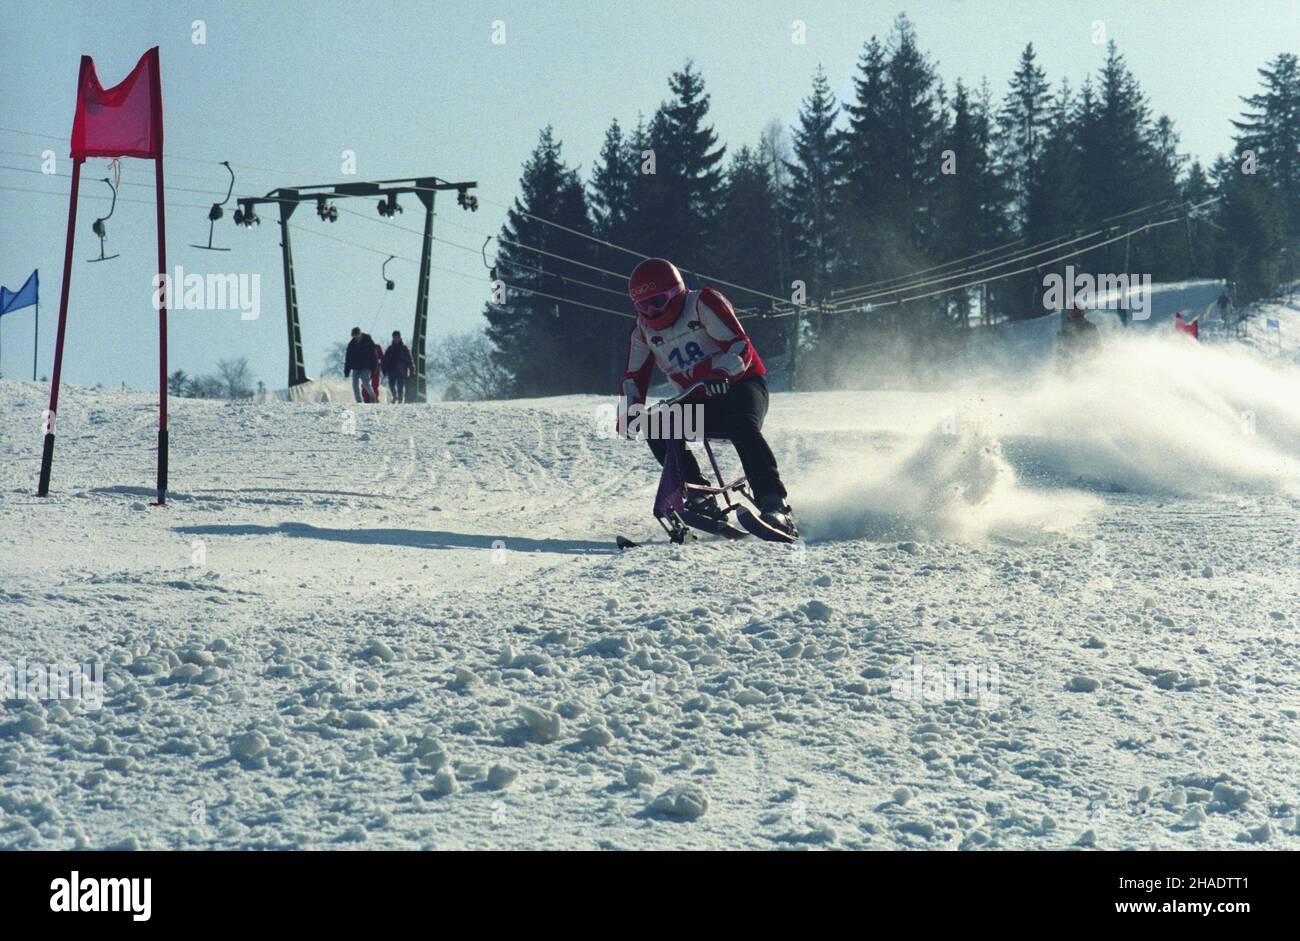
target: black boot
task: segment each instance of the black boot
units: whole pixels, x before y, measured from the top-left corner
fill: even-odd
[[[686,511],[718,523],[726,523],[727,515],[719,505],[715,494],[693,490],[688,487],[685,498],[684,507]]]
[[[784,496],[778,492],[769,492],[757,500],[761,521],[771,528],[789,535],[792,540],[798,538],[798,532],[796,527],[793,513]]]

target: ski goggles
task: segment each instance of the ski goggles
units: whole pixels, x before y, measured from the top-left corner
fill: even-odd
[[[648,317],[663,313],[673,299],[684,292],[684,288],[676,284],[668,290],[634,302],[634,306],[639,313]]]

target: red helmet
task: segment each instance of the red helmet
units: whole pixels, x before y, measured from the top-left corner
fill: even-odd
[[[638,312],[652,329],[661,329],[671,324],[680,311],[673,303],[674,299],[686,291],[685,283],[678,269],[670,262],[661,258],[650,258],[638,264],[630,276],[628,288],[631,299]]]

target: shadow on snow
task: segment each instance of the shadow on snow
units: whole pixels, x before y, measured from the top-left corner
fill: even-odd
[[[498,541],[509,551],[547,552],[580,555],[617,554],[618,550],[610,543],[573,539],[542,539],[512,536],[469,534],[435,530],[353,528],[322,528],[303,523],[286,522],[276,526],[245,524],[184,526],[175,528],[177,532],[187,535],[282,535],[367,545],[389,545],[416,548],[443,549],[493,549]]]

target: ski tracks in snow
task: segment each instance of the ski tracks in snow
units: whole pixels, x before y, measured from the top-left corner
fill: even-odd
[[[175,402],[172,508],[150,511],[147,434],[119,434],[112,417],[144,406],[146,396],[69,388],[50,501],[29,498],[39,445],[37,387],[5,381],[0,516],[9,553],[0,567],[0,660],[103,665],[103,706],[33,700],[0,706],[0,847],[219,847],[992,848],[1297,847],[1294,781],[1300,713],[1294,567],[1297,506],[1282,495],[1229,499],[1102,493],[1089,520],[1048,539],[956,542],[883,536],[780,546],[712,541],[616,553],[611,532],[648,521],[655,467],[644,446],[591,435],[592,398],[365,410],[306,404]],[[788,479],[797,484],[831,450],[884,458],[917,452],[935,408],[891,393],[879,410],[870,395],[775,397],[771,424]]]

